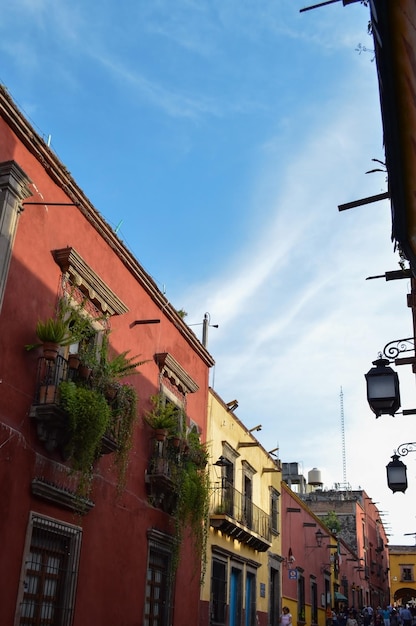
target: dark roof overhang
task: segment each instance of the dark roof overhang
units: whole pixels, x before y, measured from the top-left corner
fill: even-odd
[[[416,20],[416,5],[414,0],[370,0],[371,18],[378,75],[386,161],[388,175],[392,217],[392,239],[399,244],[409,262],[414,276],[416,276],[416,31],[414,27]]]

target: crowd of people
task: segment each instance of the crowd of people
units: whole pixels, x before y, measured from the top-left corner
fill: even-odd
[[[336,610],[328,605],[326,611],[326,626],[416,626],[416,608],[411,606],[405,605],[397,607],[387,606],[383,608],[379,606],[375,609],[371,607],[365,607],[360,611],[353,608]],[[280,620],[280,626],[292,626],[292,616],[288,607],[284,606]]]
[[[326,616],[326,626],[416,626],[416,609],[407,605],[397,607],[387,606],[383,608],[379,606],[375,609],[371,607],[364,607],[361,611],[354,608],[337,610],[333,608],[327,607]]]

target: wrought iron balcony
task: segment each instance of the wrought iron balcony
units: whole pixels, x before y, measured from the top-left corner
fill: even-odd
[[[263,552],[269,549],[272,543],[271,522],[270,515],[255,505],[250,498],[237,491],[230,484],[224,483],[213,490],[211,499],[210,516],[210,525],[225,534],[246,544],[256,550]]]
[[[38,438],[49,452],[59,449],[62,454],[68,441],[69,432],[68,417],[59,404],[59,384],[63,381],[68,381],[69,371],[66,359],[59,355],[52,361],[39,357],[37,371],[35,398],[32,406],[31,415],[36,423],[37,432]]]
[[[168,440],[159,441],[155,439],[152,442],[153,449],[149,461],[146,477],[149,495],[154,506],[161,509],[168,514],[172,514],[176,504],[177,494],[175,493],[174,484],[172,477],[172,473],[178,465],[179,459],[179,448],[176,447]]]
[[[59,399],[59,385],[65,381],[77,381],[79,377],[77,370],[71,367],[71,362],[58,354],[55,361],[48,360],[42,357],[38,359],[35,396],[31,411],[31,416],[36,424],[38,438],[49,452],[56,450],[60,452],[62,457],[66,460],[65,449],[69,439],[69,421],[68,416],[61,406]],[[111,423],[109,428],[102,441],[101,455],[116,452],[119,431],[121,427],[120,421],[114,419]]]

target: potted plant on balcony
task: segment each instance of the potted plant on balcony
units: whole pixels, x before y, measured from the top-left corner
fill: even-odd
[[[26,349],[30,350],[37,347],[43,346],[45,358],[50,361],[55,361],[60,346],[69,346],[90,337],[94,334],[89,317],[83,314],[83,310],[85,306],[85,301],[77,305],[73,305],[71,300],[64,298],[60,298],[57,305],[55,315],[50,317],[45,320],[38,320],[35,331],[40,343],[25,345]]]
[[[164,441],[168,434],[169,430],[174,429],[177,425],[177,420],[178,408],[172,402],[166,402],[166,398],[161,394],[157,394],[151,397],[151,401],[153,405],[153,409],[145,414],[143,418],[145,422],[155,430],[155,436],[157,441]]]
[[[93,341],[86,342],[80,342],[78,353],[77,352],[80,362],[78,368],[78,376],[81,380],[88,381],[94,369],[97,365],[98,361],[97,356],[97,349]]]
[[[199,468],[205,468],[208,462],[209,454],[205,445],[200,440],[200,436],[195,426],[193,426],[189,432],[187,436],[187,449],[186,454],[189,459]]]
[[[59,347],[63,345],[69,345],[71,338],[71,333],[67,321],[66,321],[59,317],[51,317],[43,321],[41,320],[37,321],[36,330],[36,334],[40,342],[36,344],[28,344],[24,347],[28,350],[38,347],[43,346],[43,354],[46,360],[51,361],[55,361],[58,353]]]
[[[93,373],[95,385],[102,391],[109,401],[114,400],[121,386],[120,380],[128,376],[137,374],[137,368],[148,361],[139,360],[139,356],[129,356],[129,350],[123,352],[118,354],[110,355],[110,349],[108,335],[104,335],[103,339]]]

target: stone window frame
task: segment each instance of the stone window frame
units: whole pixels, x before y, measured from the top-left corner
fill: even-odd
[[[400,580],[403,582],[414,582],[414,568],[413,564],[403,564],[405,565],[400,565]],[[406,574],[407,570],[409,573],[409,575]]]

